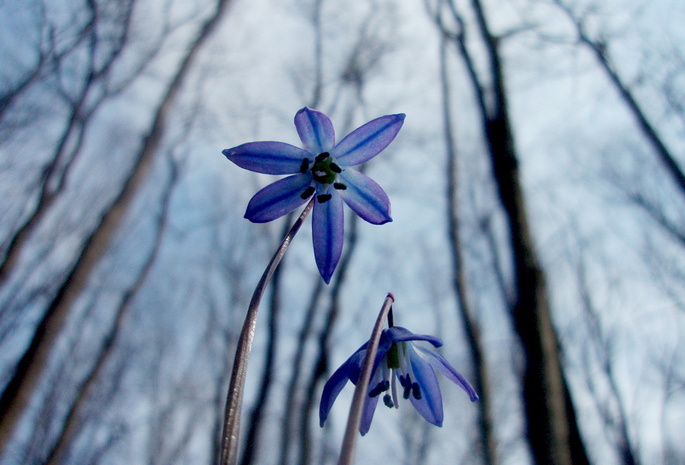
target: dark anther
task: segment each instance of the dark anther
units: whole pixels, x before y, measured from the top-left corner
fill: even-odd
[[[303,174],[305,174],[309,168],[309,160],[306,158],[305,157],[302,161],[300,168],[300,172]]]
[[[413,395],[415,399],[420,400],[422,396],[421,395],[420,387],[419,387],[418,383],[414,382],[411,387],[412,391],[412,395]]]
[[[387,380],[383,380],[378,383],[369,393],[369,397],[376,397],[389,388],[389,383]]]
[[[330,163],[330,166],[329,164],[331,171],[332,171],[336,173],[341,173],[342,171],[342,170],[339,165],[338,165],[334,163]]]
[[[369,393],[369,397],[375,397],[386,391],[390,388],[390,384],[389,380],[381,380]]]
[[[385,394],[383,397],[383,401],[385,405],[389,408],[395,407],[394,406],[391,396],[389,394]]]
[[[348,187],[344,184],[340,183],[333,183],[333,187],[338,190],[346,190],[347,188]]]
[[[406,377],[400,376],[400,383],[403,388],[403,398],[405,399],[409,399],[412,393],[412,384],[409,373],[408,375],[407,373]]]
[[[323,203],[331,199],[333,195],[329,194],[322,194],[317,197],[317,199],[319,203]]]
[[[299,196],[303,199],[306,199],[312,195],[315,191],[315,188],[312,186],[310,186],[305,189],[305,191]]]
[[[320,162],[324,160],[330,156],[331,155],[327,152],[323,152],[323,153],[318,154],[315,159],[316,162]]]
[[[404,389],[403,393],[403,397],[406,401],[407,400],[410,398],[411,394],[411,386],[405,386]]]

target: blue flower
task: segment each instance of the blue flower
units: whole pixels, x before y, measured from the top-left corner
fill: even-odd
[[[343,201],[360,217],[372,224],[383,224],[391,221],[389,197],[376,182],[350,167],[366,162],[377,155],[391,143],[399,131],[405,118],[404,114],[388,115],[373,120],[358,128],[336,144],[334,128],[329,118],[321,112],[304,107],[295,115],[295,125],[304,149],[282,142],[254,142],[223,150],[223,154],[236,165],[254,172],[276,175],[291,175],[269,185],[257,192],[248,205],[245,218],[257,223],[268,222],[280,217],[300,206],[315,194],[316,200],[313,211],[313,240],[316,263],[324,280],[329,283],[342,253],[344,225]]]
[[[404,399],[409,399],[416,409],[429,423],[442,427],[443,415],[442,397],[435,372],[436,370],[461,387],[467,392],[472,402],[478,401],[479,397],[466,379],[458,372],[440,355],[434,351],[414,344],[414,341],[426,341],[439,348],[443,343],[433,336],[417,335],[401,327],[394,326],[382,332],[364,407],[359,430],[362,435],[366,434],[370,427],[378,400],[382,396],[385,406],[398,408],[398,387],[396,381],[399,381],[399,390]],[[366,355],[367,342],[336,370],[324,386],[319,411],[321,427],[323,426],[336,398],[349,380],[356,385],[361,376],[362,365]]]

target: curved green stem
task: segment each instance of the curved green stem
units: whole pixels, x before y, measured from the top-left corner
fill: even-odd
[[[249,357],[254,339],[257,317],[260,302],[266,287],[284,255],[291,241],[300,228],[313,206],[314,198],[312,198],[285,237],[263,274],[252,296],[239,338],[227,396],[221,443],[220,465],[236,465],[238,458],[238,449],[243,395]]]
[[[354,393],[340,455],[338,465],[352,465],[354,456],[355,446],[362,414],[363,407],[366,400],[368,388],[373,369],[373,363],[376,356],[384,321],[391,310],[394,300],[394,296],[390,293],[388,293],[376,321],[371,337],[369,341],[360,379],[356,386]]]

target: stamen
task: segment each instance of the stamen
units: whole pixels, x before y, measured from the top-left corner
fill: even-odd
[[[306,199],[312,195],[315,191],[315,188],[312,186],[310,186],[305,189],[305,191],[299,196],[303,199]]]
[[[323,203],[331,199],[333,195],[329,194],[322,194],[317,196],[317,199],[319,203]]]
[[[315,159],[316,162],[320,162],[324,160],[330,156],[331,155],[327,152],[323,152],[319,154],[318,154]]]
[[[330,166],[331,171],[335,172],[336,173],[342,173],[342,170],[339,165],[336,164],[331,162],[329,166]]]
[[[396,376],[392,376],[392,381],[391,388],[392,398],[395,408],[399,408],[398,396],[397,395],[396,381],[397,377]],[[393,373],[394,375],[394,371],[393,369]]]
[[[419,387],[418,383],[414,382],[411,387],[412,391],[412,395],[413,395],[415,399],[420,400],[422,397],[420,389],[420,385]]]
[[[388,390],[389,386],[389,381],[387,380],[381,380],[369,393],[369,397],[375,397],[379,395],[383,392]]]
[[[333,186],[335,189],[340,190],[346,190],[347,188],[348,187],[344,184],[340,183],[334,183]]]
[[[403,397],[406,401],[407,400],[410,398],[411,394],[411,386],[405,386],[404,389],[403,393]]]
[[[302,161],[300,168],[300,172],[303,174],[305,174],[309,168],[309,160],[306,158],[305,157]]]
[[[406,401],[407,400],[409,399],[412,393],[412,388],[413,386],[409,374],[408,374],[404,377],[400,376],[400,382],[404,390],[403,391],[403,397]]]
[[[383,401],[385,405],[389,408],[392,408],[396,405],[394,405],[390,395],[389,394],[385,394],[383,397]]]

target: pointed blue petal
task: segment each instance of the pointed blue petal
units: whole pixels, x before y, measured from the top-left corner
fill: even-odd
[[[250,201],[244,217],[253,222],[258,223],[268,222],[280,217],[293,210],[307,201],[307,198],[302,199],[301,195],[311,183],[311,179],[310,175],[298,174],[280,180],[268,185],[256,193]]]
[[[359,426],[359,430],[362,436],[368,432],[375,412],[379,396],[372,397],[368,394],[382,381],[382,370],[378,370],[376,365],[371,376],[369,384],[367,387],[366,394],[363,399],[364,404],[363,407]]]
[[[343,246],[344,224],[344,218],[342,198],[336,192],[332,191],[330,200],[321,203],[317,200],[314,206],[312,225],[313,243],[316,262],[321,275],[326,283],[329,283],[337,265],[341,255]]]
[[[369,431],[373,417],[374,415],[378,400],[380,396],[373,397],[365,396],[365,401],[360,422],[359,429],[360,434],[363,436]],[[373,388],[370,385],[369,388]]]
[[[360,379],[362,366],[366,355],[366,348],[368,345],[368,341],[348,359],[348,374],[349,378],[354,385],[356,385]]]
[[[346,169],[338,175],[339,181],[344,184],[347,188],[338,192],[345,202],[356,214],[369,223],[379,225],[392,221],[390,214],[390,200],[384,191],[375,181],[363,174],[353,169]]]
[[[335,401],[349,379],[348,373],[351,359],[360,351],[358,351],[337,369],[329,379],[324,386],[320,402],[319,414],[320,422],[320,426],[323,427],[326,420]]]
[[[350,359],[350,364],[349,371],[350,379],[356,386],[361,376],[362,367],[366,355],[366,351],[361,349],[365,349],[368,345],[368,340]],[[382,360],[390,349],[392,345],[392,342],[387,335],[384,330],[381,334],[381,336],[377,350],[372,371],[372,375],[375,373]],[[354,357],[358,355],[355,359]]]
[[[348,135],[329,152],[340,166],[352,166],[357,165],[369,160],[374,157],[387,147],[394,139],[402,126],[405,116],[404,114],[398,114],[384,116],[371,121],[358,128]]]
[[[309,150],[313,155],[317,155],[323,152],[329,152],[335,144],[335,134],[333,125],[331,121],[326,115],[321,112],[306,107],[297,112],[295,119],[295,125],[300,138],[305,148]]]
[[[447,378],[464,389],[472,402],[479,400],[479,397],[474,389],[466,379],[455,369],[449,364],[446,359],[436,352],[431,350],[420,347],[415,347],[425,355],[425,358],[428,363],[443,374]]]
[[[410,331],[403,327],[394,326],[386,330],[393,343],[394,342],[413,341],[426,341],[430,343],[435,347],[439,347],[443,345],[442,341],[438,338],[433,336],[427,335],[418,335]]]
[[[232,148],[223,150],[222,153],[231,161],[240,167],[251,171],[266,174],[273,174],[277,175],[292,174],[299,172],[304,158],[309,158],[313,163],[313,156],[308,152],[300,148],[281,142],[251,142]]]
[[[419,355],[415,351],[412,344],[408,344],[408,349],[410,361],[413,373],[420,388],[421,394],[421,399],[416,399],[413,395],[409,398],[417,411],[431,424],[441,427],[443,422],[443,413],[442,398],[437,378],[433,369],[430,364]]]

